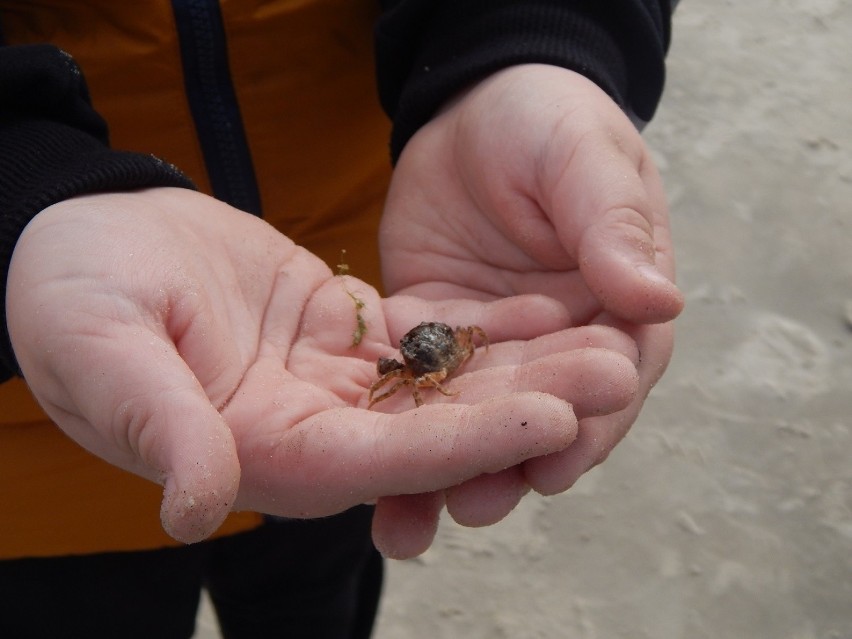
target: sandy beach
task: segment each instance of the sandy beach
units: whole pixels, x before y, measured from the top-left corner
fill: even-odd
[[[752,0],[748,2],[684,0],[676,13],[666,93],[657,115],[645,133],[668,187],[681,285],[688,305],[678,324],[678,340],[670,370],[652,394],[638,423],[606,463],[586,475],[570,492],[554,497],[529,496],[507,519],[486,529],[465,529],[444,518],[435,546],[418,559],[390,563],[376,639],[494,638],[647,639],[852,639],[852,4],[846,0]],[[200,619],[197,637],[217,637],[207,610]]]

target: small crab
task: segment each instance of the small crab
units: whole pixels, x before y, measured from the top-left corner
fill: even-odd
[[[486,334],[479,326],[458,327],[454,330],[445,324],[437,322],[423,322],[404,335],[400,342],[400,350],[404,363],[391,358],[378,358],[377,371],[380,377],[369,389],[369,407],[393,395],[405,385],[411,385],[415,405],[419,407],[423,404],[420,388],[434,388],[446,396],[455,395],[440,384],[473,355],[475,348],[472,336],[479,335],[488,349],[488,339]],[[382,394],[375,396],[376,391],[393,380],[397,380]]]

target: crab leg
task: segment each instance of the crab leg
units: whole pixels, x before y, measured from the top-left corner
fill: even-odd
[[[392,379],[403,375],[404,371],[401,369],[389,372],[371,386],[368,397],[369,402],[368,409],[377,403],[386,399],[396,393],[402,386],[413,383],[409,378],[398,381],[391,386],[390,389],[378,396],[374,397],[374,393],[387,383]]]

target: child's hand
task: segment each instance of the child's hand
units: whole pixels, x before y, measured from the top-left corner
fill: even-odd
[[[636,419],[647,393],[663,373],[671,355],[672,332],[670,323],[682,309],[682,295],[673,283],[674,266],[665,197],[661,180],[639,133],[608,96],[589,80],[571,71],[543,65],[523,65],[502,70],[462,94],[417,133],[405,147],[396,168],[381,229],[383,268],[387,290],[434,299],[459,298],[486,300],[531,293],[549,295],[567,308],[571,326],[615,325],[634,336],[642,353],[640,392],[625,412],[581,423],[577,442],[561,453],[527,465],[527,477],[535,488],[547,493],[566,489],[586,470],[604,458]]]
[[[198,193],[177,189],[152,189],[141,192],[80,197],[44,209],[28,226],[15,249],[8,284],[7,313],[12,344],[29,386],[52,419],[73,439],[108,462],[165,485],[162,513],[164,528],[176,538],[191,543],[212,533],[231,509],[247,509],[293,517],[320,517],[378,498],[374,535],[380,548],[393,556],[411,556],[430,545],[445,490],[453,513],[465,522],[488,523],[508,513],[527,488],[526,466],[538,457],[566,450],[577,434],[577,418],[611,413],[626,407],[638,389],[634,340],[605,326],[561,330],[567,321],[562,305],[540,295],[494,301],[429,302],[406,296],[381,301],[374,289],[357,280],[334,275],[325,264],[260,220]],[[425,389],[427,403],[418,409],[405,389],[367,411],[367,390],[376,379],[376,359],[395,354],[400,336],[423,319],[483,327],[493,342],[487,352],[481,348],[446,384],[459,394],[448,397]],[[353,345],[359,314],[365,331]],[[471,493],[484,497],[470,504]]]

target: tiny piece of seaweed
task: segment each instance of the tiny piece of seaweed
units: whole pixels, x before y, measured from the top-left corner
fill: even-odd
[[[337,276],[344,276],[349,274],[350,269],[349,265],[346,261],[346,249],[342,249],[341,252],[340,263],[336,265],[337,269]]]
[[[364,301],[353,293],[347,286],[345,281],[342,280],[344,290],[348,296],[352,299],[355,307],[356,327],[352,335],[352,341],[351,346],[355,347],[359,345],[367,331],[366,323],[361,313],[366,305]],[[337,266],[337,276],[342,278],[350,273],[350,268],[346,260],[346,251],[344,248],[341,252],[340,262]]]

